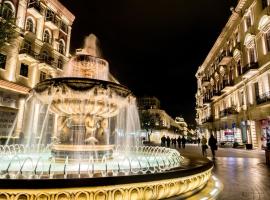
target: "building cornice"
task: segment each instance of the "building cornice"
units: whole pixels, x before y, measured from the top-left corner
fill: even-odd
[[[244,8],[250,0],[239,0],[237,7],[235,8],[230,17],[224,28],[223,28],[221,33],[217,39],[215,43],[207,56],[203,63],[199,68],[196,74],[196,77],[201,71],[202,73],[207,66],[208,66],[209,62],[211,62],[212,58],[217,54],[220,49],[220,45],[224,43],[227,39],[228,33],[234,26],[238,24],[239,20],[242,16],[243,10]]]
[[[58,1],[60,0],[47,0],[47,4],[51,4],[52,6],[56,8],[56,10],[61,12],[68,20],[72,24],[75,19],[75,17],[63,4]]]

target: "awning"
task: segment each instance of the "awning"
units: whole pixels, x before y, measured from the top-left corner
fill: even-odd
[[[19,85],[15,83],[3,80],[0,80],[0,88],[2,88],[6,90],[8,90],[22,94],[26,95],[27,94],[28,94],[31,89],[32,88],[30,88],[23,86]]]

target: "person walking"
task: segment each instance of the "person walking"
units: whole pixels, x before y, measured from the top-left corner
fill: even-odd
[[[167,147],[170,148],[170,146],[171,140],[169,136],[168,135],[166,139],[167,145]]]
[[[172,140],[172,144],[175,149],[176,147],[176,138],[173,138]]]
[[[213,159],[215,159],[215,152],[217,149],[217,141],[215,137],[214,137],[212,133],[209,139],[208,144],[210,146],[212,154]]]
[[[181,149],[181,143],[182,141],[180,136],[177,138],[178,148]]]
[[[164,134],[161,138],[161,146],[164,147],[166,146],[166,138]]]
[[[182,140],[182,146],[184,150],[185,148],[186,140],[184,135],[183,137]]]
[[[199,146],[201,141],[200,137],[198,137],[197,142],[198,142],[198,146]]]
[[[201,144],[202,152],[203,156],[207,156],[207,148],[208,148],[207,144],[207,140],[203,135],[202,137]]]

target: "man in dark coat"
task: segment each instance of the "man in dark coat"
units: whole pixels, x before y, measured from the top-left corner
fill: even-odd
[[[217,141],[215,137],[214,137],[212,133],[208,141],[208,145],[210,146],[212,154],[213,159],[215,159],[215,152],[217,149]]]
[[[185,148],[186,140],[184,135],[182,138],[182,146],[184,150]]]
[[[182,141],[180,135],[177,139],[178,146],[179,150],[181,147],[181,143]]]
[[[168,135],[166,139],[167,145],[168,149],[170,146],[171,140],[169,136]]]

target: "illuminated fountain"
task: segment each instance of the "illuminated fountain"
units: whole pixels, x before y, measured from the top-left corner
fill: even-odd
[[[214,198],[219,192],[221,187],[216,179],[211,177],[212,163],[205,159],[196,160],[191,158],[183,158],[177,150],[160,147],[142,146],[139,136],[140,125],[135,98],[127,87],[109,80],[109,66],[107,61],[100,57],[95,35],[91,35],[86,38],[84,48],[78,51],[65,67],[61,76],[40,82],[32,91],[25,104],[26,114],[24,121],[23,131],[20,137],[20,144],[9,144],[0,146],[0,171],[0,198],[5,197],[10,199],[12,194],[15,199],[106,199],[159,199],[175,196],[187,197],[195,194],[206,199]],[[208,193],[209,187],[214,188],[213,194]]]

